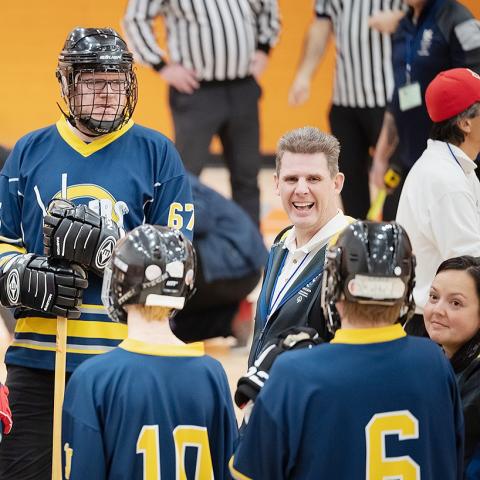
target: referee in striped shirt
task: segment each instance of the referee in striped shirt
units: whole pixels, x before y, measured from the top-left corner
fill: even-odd
[[[170,86],[169,98],[175,129],[176,144],[187,169],[198,176],[207,160],[212,137],[217,133],[223,146],[225,160],[230,172],[233,199],[259,224],[259,192],[257,180],[260,165],[258,103],[261,91],[257,81],[267,64],[269,50],[277,40],[280,27],[277,0],[129,0],[123,23],[128,42],[138,61],[153,67]],[[153,20],[159,16],[163,17],[166,25],[169,60],[167,61],[165,52],[157,43],[153,29]]]
[[[393,88],[393,75],[391,59],[391,43],[389,34],[377,32],[369,27],[370,18],[378,13],[379,7],[396,12],[401,16],[402,0],[320,0],[316,0],[315,7],[316,18],[312,23],[305,38],[303,54],[290,90],[289,97],[290,104],[297,105],[307,100],[309,96],[311,79],[324,53],[330,36],[334,33],[336,48],[336,67],[333,100],[329,116],[331,131],[340,141],[341,149],[339,161],[340,170],[345,174],[345,182],[342,192],[342,197],[345,213],[356,218],[365,219],[370,204],[369,185],[370,149],[375,146],[382,125],[384,109],[390,98]]]

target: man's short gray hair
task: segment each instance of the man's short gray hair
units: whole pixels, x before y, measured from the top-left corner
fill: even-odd
[[[285,152],[304,154],[312,154],[323,153],[326,157],[329,171],[332,178],[339,172],[338,160],[340,151],[340,144],[336,137],[332,135],[323,132],[317,128],[309,126],[305,126],[285,133],[280,139],[277,146],[276,163],[276,172],[279,176],[282,158]]]

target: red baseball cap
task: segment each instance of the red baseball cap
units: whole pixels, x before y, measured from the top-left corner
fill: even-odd
[[[480,101],[480,76],[473,71],[467,68],[456,68],[439,73],[431,82],[427,88],[425,95],[425,100],[428,113],[433,122],[441,122],[457,115],[469,108],[473,104]]]

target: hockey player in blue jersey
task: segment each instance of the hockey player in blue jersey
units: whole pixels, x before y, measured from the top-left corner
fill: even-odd
[[[193,224],[193,206],[190,188],[182,163],[172,142],[158,132],[134,124],[132,116],[137,100],[137,82],[133,67],[133,58],[122,38],[111,28],[75,28],[68,36],[60,56],[56,73],[65,103],[60,120],[56,124],[28,134],[17,142],[0,175],[0,299],[3,306],[16,308],[15,338],[6,355],[7,379],[15,428],[0,444],[0,479],[50,480],[56,315],[68,317],[67,371],[71,373],[84,359],[111,350],[126,337],[126,326],[110,321],[101,303],[100,295],[103,269],[118,238],[128,231],[145,222],[176,227],[191,239]]]
[[[372,480],[401,479],[408,480],[462,480],[463,432],[462,407],[453,371],[440,348],[428,339],[408,337],[398,322],[401,313],[408,317],[413,312],[414,260],[410,242],[404,229],[396,223],[376,223],[359,221],[345,228],[334,247],[328,250],[322,289],[322,303],[329,327],[335,334],[331,343],[283,354],[275,361],[269,378],[256,400],[245,434],[230,464],[233,478],[263,480],[299,479]]]
[[[237,430],[228,383],[224,370],[216,360],[204,355],[203,343],[184,344],[173,335],[168,322],[184,305],[193,289],[195,260],[193,246],[180,232],[164,227],[144,225],[133,230],[118,243],[104,278],[104,301],[113,319],[128,323],[128,337],[114,350],[83,363],[72,375],[66,391],[63,419],[64,470],[66,479],[102,479],[131,480],[188,479],[217,480],[229,478],[228,461],[232,453]]]

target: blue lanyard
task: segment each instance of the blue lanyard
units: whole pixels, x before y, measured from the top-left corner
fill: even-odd
[[[275,299],[271,299],[267,314],[267,318],[271,314],[272,308],[276,303],[291,280],[299,270],[306,260],[310,253],[309,251],[294,271],[289,277],[277,295]],[[288,255],[286,255],[283,260],[279,270],[279,275],[276,277],[272,291],[272,296],[274,294],[279,277],[283,269],[286,259]]]
[[[465,174],[465,172],[457,158],[453,152],[449,143],[447,143],[448,148],[452,156],[456,162]]]
[[[406,52],[405,56],[406,68],[406,83],[409,84],[411,83],[411,76],[413,60],[414,45],[416,44],[420,32],[423,32],[424,29],[418,29],[413,37],[406,40]]]

